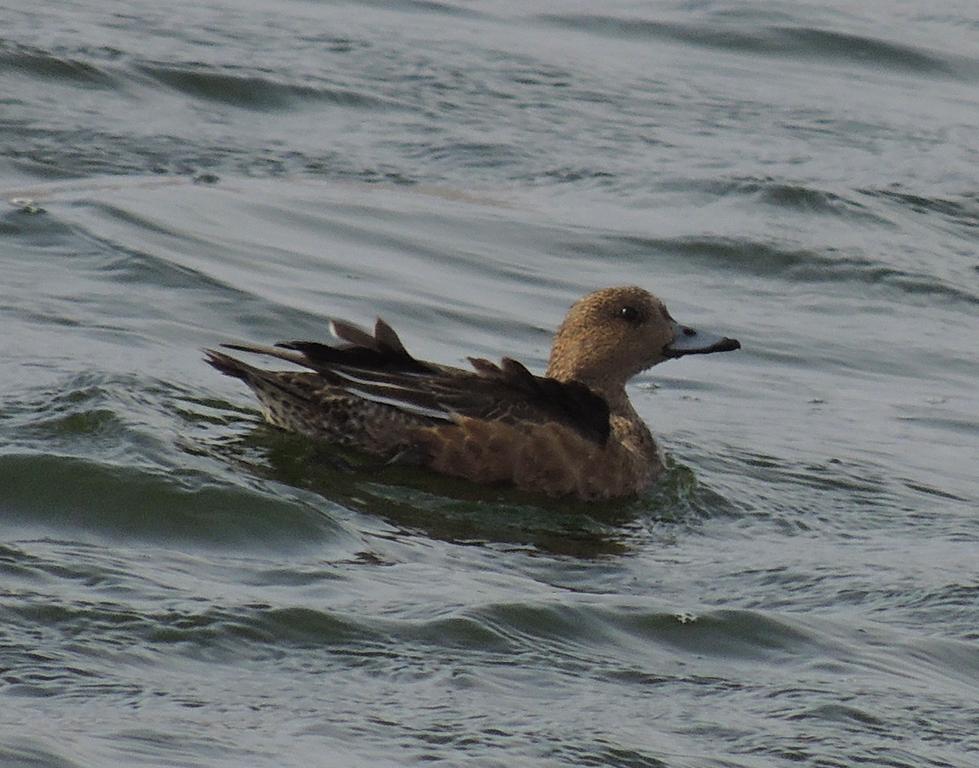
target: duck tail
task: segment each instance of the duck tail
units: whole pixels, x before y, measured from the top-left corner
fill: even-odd
[[[205,361],[222,373],[242,380],[247,382],[259,370],[250,365],[230,356],[212,349],[205,349]]]

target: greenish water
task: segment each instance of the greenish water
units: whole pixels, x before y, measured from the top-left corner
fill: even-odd
[[[979,752],[979,345],[979,24],[971,3],[729,4],[301,3],[13,5],[0,3],[0,764],[7,766],[380,766],[405,764],[623,766],[975,766]],[[671,362],[637,378],[630,395],[671,456],[667,477],[643,497],[614,505],[549,504],[402,470],[357,474],[322,448],[263,426],[248,391],[203,364],[200,349],[224,340],[326,339],[328,318],[388,319],[415,355],[449,363],[508,354],[541,371],[553,331],[569,304],[588,289],[635,282],[661,294],[678,320],[740,338],[740,353]]]

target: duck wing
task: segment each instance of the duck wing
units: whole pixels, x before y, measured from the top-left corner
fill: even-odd
[[[273,347],[239,344],[225,344],[229,348],[269,355],[292,362],[314,371],[328,384],[353,396],[394,407],[432,420],[452,422],[459,416],[509,423],[559,423],[574,429],[588,439],[604,445],[610,431],[608,403],[580,382],[563,382],[535,375],[517,361],[504,357],[499,365],[481,358],[469,358],[473,371],[418,360],[410,355],[393,329],[379,318],[372,333],[346,321],[333,321],[331,330],[342,343],[333,345],[307,341],[280,342]]]

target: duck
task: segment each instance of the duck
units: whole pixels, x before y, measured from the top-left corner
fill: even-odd
[[[738,350],[738,340],[692,329],[675,321],[660,298],[637,285],[597,289],[574,303],[556,332],[544,375],[536,375],[515,359],[503,356],[499,363],[470,356],[470,370],[417,359],[409,353],[392,327],[378,317],[372,332],[347,321],[332,320],[331,332],[339,342],[283,341],[270,346],[246,343],[221,343],[223,348],[275,358],[296,365],[298,370],[261,369],[216,349],[205,349],[206,361],[221,373],[241,380],[256,394],[266,422],[285,430],[378,457],[386,464],[411,464],[481,484],[512,486],[531,493],[589,501],[607,500],[636,495],[654,483],[666,467],[663,451],[629,399],[625,384],[639,373],[662,362],[686,356]]]

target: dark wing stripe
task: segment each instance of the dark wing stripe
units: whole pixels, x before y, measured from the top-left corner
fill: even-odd
[[[339,365],[369,369],[377,369],[391,371],[418,372],[432,372],[438,370],[435,366],[419,361],[406,354],[401,354],[388,348],[375,348],[376,344],[372,340],[372,347],[360,346],[351,346],[333,347],[322,343],[301,341],[279,342],[276,346],[301,352],[306,356],[306,365],[316,370],[333,368]]]
[[[610,434],[609,410],[607,402],[584,385],[576,381],[562,382],[546,377],[534,376],[520,363],[510,358],[502,358],[500,366],[480,358],[469,358],[479,377],[488,381],[496,381],[523,394],[529,403],[544,410],[554,417],[573,426],[591,439],[604,443]]]

